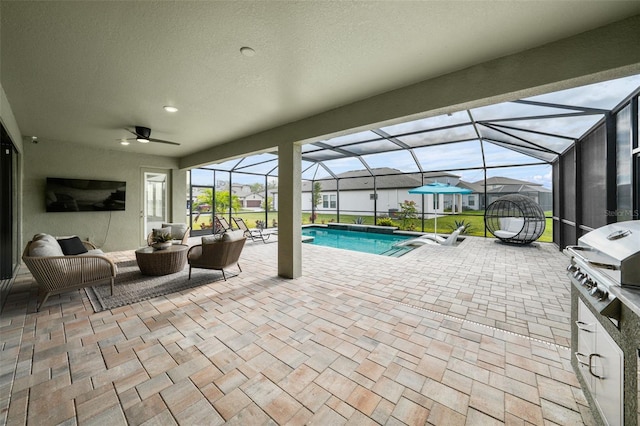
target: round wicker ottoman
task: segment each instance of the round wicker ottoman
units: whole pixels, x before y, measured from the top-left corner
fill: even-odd
[[[165,249],[161,250],[157,250],[152,247],[145,247],[135,251],[137,262],[140,270],[143,275],[152,275],[156,276],[172,274],[181,271],[186,266],[188,246],[180,244],[175,244]]]

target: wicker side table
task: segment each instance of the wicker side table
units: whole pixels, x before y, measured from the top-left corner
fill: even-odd
[[[166,249],[157,250],[152,247],[145,247],[135,251],[137,262],[140,270],[143,275],[152,275],[156,276],[172,274],[181,271],[186,266],[188,246],[180,244],[175,244]]]

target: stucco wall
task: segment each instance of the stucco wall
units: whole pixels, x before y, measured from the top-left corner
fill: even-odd
[[[83,239],[87,238],[99,246],[105,251],[127,250],[139,247],[143,242],[143,230],[140,214],[142,207],[142,169],[173,169],[171,175],[172,188],[169,194],[173,201],[171,212],[176,221],[184,221],[186,193],[186,171],[177,170],[177,160],[172,158],[149,155],[130,154],[120,151],[98,150],[75,144],[56,142],[45,142],[41,141],[37,144],[24,143],[23,195],[23,238],[22,247],[35,233],[44,232],[54,235],[77,235]],[[126,181],[126,211],[100,212],[80,212],[46,213],[45,208],[45,186],[47,177],[55,177],[81,179],[116,180]]]

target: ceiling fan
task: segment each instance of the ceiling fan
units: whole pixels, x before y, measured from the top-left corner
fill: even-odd
[[[135,126],[133,130],[126,128],[124,129],[126,130],[135,136],[135,138],[129,138],[129,140],[137,140],[138,142],[145,143],[153,142],[174,145],[179,146],[179,143],[163,140],[152,138],[150,137],[151,133],[151,129],[147,127],[139,126]]]

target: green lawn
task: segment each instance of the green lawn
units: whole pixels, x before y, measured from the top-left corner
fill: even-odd
[[[484,236],[484,211],[470,211],[460,214],[443,216],[437,218],[437,232],[440,234],[448,234],[457,228],[456,222],[464,221],[464,224],[469,224],[471,225],[465,234],[475,236]],[[233,215],[233,217],[242,217],[249,227],[256,227],[256,220],[264,220],[265,216],[264,212],[252,212],[241,211]],[[422,231],[422,227],[420,219],[409,219],[405,223],[400,219],[392,219],[394,223],[399,229],[406,230]],[[341,223],[355,223],[361,220],[363,221],[358,223],[373,225],[373,216],[342,215],[342,213],[339,218]],[[551,218],[547,217],[545,230],[539,241],[546,242],[552,242],[553,231],[552,228],[553,224]],[[317,214],[315,222],[317,224],[336,222],[337,218],[335,214]],[[424,224],[424,232],[430,233],[434,232],[435,219],[425,219]],[[198,225],[194,226],[195,230],[202,229],[201,223],[210,224],[211,220],[210,216],[201,215]],[[268,227],[273,227],[273,220],[278,220],[278,212],[269,212],[268,217]],[[302,224],[311,224],[310,213],[303,213],[302,218]],[[551,212],[544,212],[547,216],[551,216]],[[487,232],[487,236],[491,238],[491,234]]]

